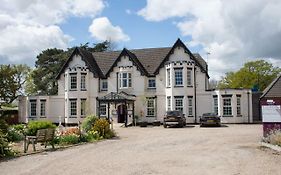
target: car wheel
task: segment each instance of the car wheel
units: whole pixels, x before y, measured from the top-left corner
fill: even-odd
[[[164,122],[163,127],[166,128],[167,128],[167,126]]]

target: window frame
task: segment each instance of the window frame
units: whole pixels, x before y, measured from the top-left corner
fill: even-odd
[[[226,117],[232,117],[232,97],[223,97],[223,116]],[[230,102],[228,103],[226,103],[226,100]]]
[[[45,118],[46,116],[46,100],[40,100],[40,116],[41,118]],[[43,104],[43,108],[42,106]],[[43,109],[45,110],[42,110]]]
[[[167,111],[171,111],[171,99],[172,101],[171,97],[172,96],[167,96]]]
[[[157,99],[148,97],[147,99],[146,97],[146,117],[156,117],[156,100]],[[149,106],[149,104],[152,104],[152,106]]]
[[[192,81],[192,69],[188,68],[187,69],[187,74],[186,72],[187,79],[186,77],[187,82],[186,83],[188,87],[192,87],[193,86]]]
[[[175,105],[175,109],[176,111],[180,111],[185,112],[183,111],[184,107],[184,96],[174,96]],[[176,103],[180,101],[177,100],[181,100],[181,106],[180,106]]]
[[[101,79],[100,82],[100,91],[108,91],[108,83],[107,79]],[[106,83],[106,87],[104,87],[105,84],[103,83]]]
[[[72,91],[76,91],[77,89],[77,82],[78,84],[77,77],[77,73],[71,73],[69,74],[70,76],[70,85],[69,89]],[[76,83],[75,81],[75,83],[71,81],[75,80],[71,78],[75,78]]]
[[[169,67],[166,72],[167,76],[167,81],[166,86],[169,87],[171,86],[171,70]]]
[[[151,89],[156,89],[156,78],[148,78],[148,87],[146,88]],[[154,83],[151,83],[155,85],[153,86],[149,86],[152,84],[149,82],[154,81]]]
[[[237,112],[237,116],[240,117],[242,116],[241,103],[241,96],[237,96],[236,102],[237,104],[236,103],[237,107],[237,111],[235,112]],[[238,111],[239,111],[239,112],[238,113]]]
[[[107,104],[103,103],[100,103],[99,110],[99,116],[104,117],[108,116],[107,115]],[[101,113],[101,108],[103,110]]]
[[[177,87],[182,87],[183,85],[183,68],[174,68],[174,86]],[[178,74],[179,73],[181,74]]]
[[[30,106],[29,111],[30,109],[30,117],[33,118],[37,116],[37,100],[30,100],[29,102]]]
[[[77,99],[69,99],[69,103],[70,107],[69,106],[70,112],[70,118],[76,118],[77,116]],[[74,107],[75,105],[75,109]],[[73,113],[74,112],[76,113]]]
[[[213,112],[218,115],[218,96],[213,96]]]
[[[81,77],[80,75],[81,78],[80,83],[80,87],[81,91],[86,91],[86,73],[81,73]],[[82,77],[83,77],[83,78],[82,79]],[[82,82],[82,80],[83,80],[83,81]]]
[[[127,89],[132,87],[132,73],[130,72],[120,72],[119,75],[119,88],[122,89]],[[126,77],[123,76],[126,75]],[[126,84],[126,86],[123,85]],[[127,83],[124,83],[125,82]]]
[[[188,110],[188,117],[193,117],[193,97],[192,96],[188,96],[187,100],[188,98],[188,108],[187,106]]]
[[[85,99],[80,99],[80,115],[81,117],[85,117],[86,115],[86,103],[87,99],[83,98]]]

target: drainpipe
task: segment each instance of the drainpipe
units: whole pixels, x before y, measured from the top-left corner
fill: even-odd
[[[195,122],[194,122],[196,125],[197,121],[197,104],[196,100],[197,102],[196,89],[196,73],[195,69],[196,69],[194,65],[194,72],[193,70],[194,74],[194,98],[195,96],[194,100],[195,106],[194,104],[195,112],[195,116],[194,114],[195,118]]]
[[[248,123],[250,123],[250,110],[249,112],[250,108],[249,99],[249,94],[251,93],[247,92],[247,96],[248,106]]]
[[[116,72],[116,91],[118,94],[118,85],[119,87],[118,82],[119,72]]]

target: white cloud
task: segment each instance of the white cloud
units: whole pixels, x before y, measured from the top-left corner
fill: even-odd
[[[281,1],[275,0],[271,1],[259,0],[239,0],[235,1],[219,0],[213,0],[209,1],[201,0],[175,0],[171,1],[167,0],[147,0],[147,5],[137,13],[149,21],[160,21],[176,17],[177,22],[176,25],[183,36],[191,36],[193,40],[189,43],[199,43],[204,47],[201,52],[204,56],[207,51],[212,53],[209,56],[209,66],[211,77],[215,76],[216,79],[227,71],[232,71],[238,69],[244,62],[260,58],[264,58],[268,61],[281,66],[281,39]]]
[[[84,0],[83,2],[78,0],[59,0],[61,1],[53,0],[46,1],[38,0],[0,0],[0,63],[18,63],[25,62],[33,66],[36,55],[46,48],[55,47],[64,49],[67,48],[69,41],[73,38],[63,33],[63,32],[58,25],[66,20],[71,16],[87,16],[94,17],[102,12],[105,6],[104,0]]]
[[[130,40],[129,36],[125,34],[119,26],[113,26],[107,17],[101,17],[93,20],[91,25],[89,27],[89,32],[90,32],[92,37],[96,38],[98,40],[109,40],[114,42],[123,41],[128,41]]]
[[[125,12],[130,15],[131,13],[132,15],[132,11],[130,9],[126,9]]]

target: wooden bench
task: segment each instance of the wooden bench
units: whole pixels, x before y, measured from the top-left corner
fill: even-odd
[[[32,144],[33,146],[33,151],[36,151],[35,145],[38,143],[41,143],[45,145],[45,149],[46,148],[48,143],[50,143],[51,144],[53,149],[54,149],[54,143],[52,142],[54,138],[55,134],[55,129],[53,128],[50,128],[46,129],[41,129],[37,130],[36,136],[26,136],[24,143],[24,152],[26,153],[27,149],[28,151],[29,144]]]

